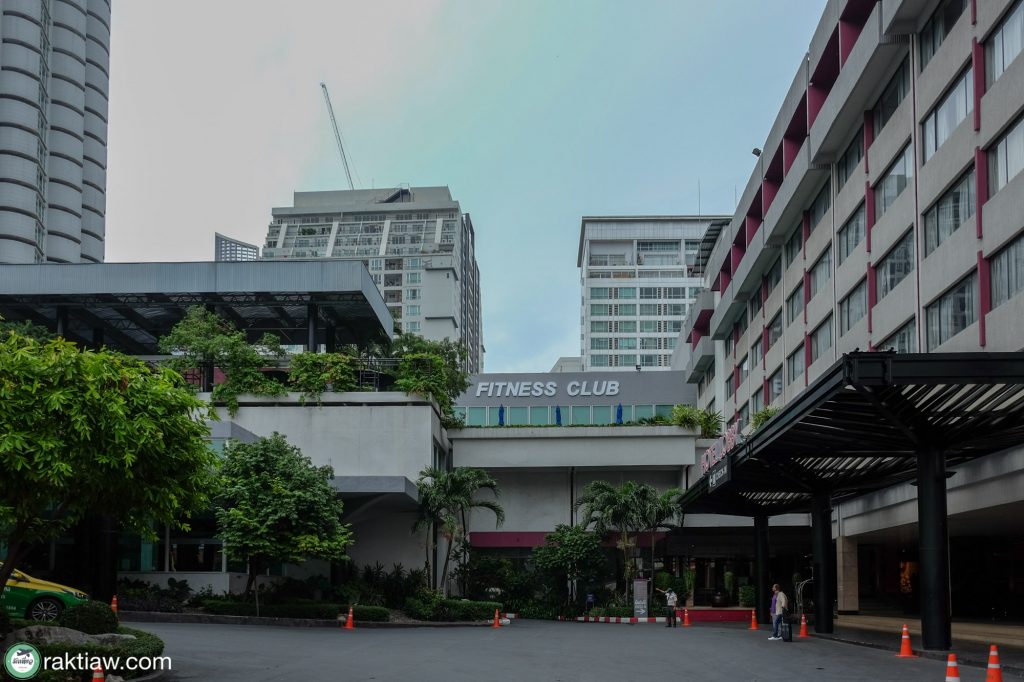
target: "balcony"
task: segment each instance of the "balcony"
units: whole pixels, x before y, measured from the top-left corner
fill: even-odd
[[[691,306],[690,311],[684,323],[682,338],[687,339],[691,338],[691,333],[696,326],[706,336],[707,326],[715,306],[715,292],[709,289],[702,289]]]
[[[707,370],[707,368],[714,364],[715,356],[715,341],[710,337],[704,336],[692,350],[691,356],[686,371],[686,381],[689,383],[697,383],[699,379]]]

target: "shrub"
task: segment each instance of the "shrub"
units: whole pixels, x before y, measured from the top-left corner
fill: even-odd
[[[483,601],[474,601],[455,599],[447,599],[442,602],[442,613],[445,621],[471,621],[492,619],[496,610],[500,611],[502,607],[501,602]]]
[[[425,590],[415,596],[407,599],[404,610],[409,617],[419,620],[432,620],[435,613],[439,608],[443,600],[443,596],[438,592],[430,590]]]
[[[120,657],[122,666],[126,664],[126,657],[151,657],[160,656],[164,649],[163,641],[151,633],[128,628],[117,628],[116,632],[136,636],[135,640],[126,641],[113,645],[100,645],[96,644],[82,645],[54,644],[37,646],[42,656],[62,657],[66,654],[73,658],[79,654],[88,657],[105,657],[111,660]],[[63,682],[68,679],[81,680],[81,676],[70,676],[66,673],[57,671],[45,671],[35,679],[47,682]],[[150,674],[150,671],[131,671],[124,669],[110,668],[107,672],[129,679]]]
[[[756,590],[754,585],[744,585],[739,587],[739,606],[750,607],[755,606],[756,598]]]
[[[307,601],[296,601],[291,603],[261,604],[259,610],[259,617],[282,618],[297,618],[334,620],[341,614],[347,614],[348,605]],[[203,602],[204,609],[208,614],[255,617],[257,612],[255,603],[212,599]],[[387,608],[373,606],[353,605],[353,617],[358,622],[387,622],[391,616]]]
[[[102,602],[94,601],[89,601],[74,605],[65,610],[61,618],[61,625],[88,634],[101,634],[117,632],[118,628],[118,620],[110,606]]]
[[[754,431],[758,430],[779,412],[779,408],[770,406],[768,406],[753,414],[751,420],[751,424]]]

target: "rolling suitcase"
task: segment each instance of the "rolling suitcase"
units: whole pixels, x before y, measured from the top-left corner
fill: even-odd
[[[784,642],[792,642],[793,636],[791,620],[787,611],[784,616],[780,625],[780,634]]]

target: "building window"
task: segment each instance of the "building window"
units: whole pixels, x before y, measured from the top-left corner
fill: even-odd
[[[418,321],[409,321],[405,323],[405,331],[413,333],[420,333],[421,329],[421,323]]]
[[[686,287],[665,287],[663,290],[663,297],[667,299],[686,299]]]
[[[990,197],[994,194],[1024,169],[1024,118],[1022,118],[988,150]]]
[[[611,347],[611,339],[607,337],[592,337],[590,345],[591,350],[609,350]]]
[[[809,213],[810,231],[813,231],[824,217],[830,207],[831,194],[830,179],[823,186],[809,208]]]
[[[406,300],[416,300],[420,299],[420,289],[416,288],[406,289]]]
[[[1024,43],[1024,2],[1019,2],[1002,21],[992,34],[986,45],[986,75],[989,86],[995,82],[1005,71],[1022,50]]]
[[[615,289],[615,298],[619,299],[632,300],[636,299],[636,287],[620,287]]]
[[[737,363],[738,379],[738,384],[742,385],[745,380],[749,376],[750,368],[749,360],[747,354]]]
[[[768,333],[768,348],[770,349],[782,335],[783,331],[782,315],[781,312],[776,314],[767,327]]]
[[[406,284],[421,284],[421,272],[406,272]]]
[[[912,180],[914,169],[914,161],[912,147],[908,144],[900,153],[874,188],[876,207],[876,220],[880,218]]]
[[[749,403],[744,403],[737,412],[738,430],[742,431],[742,430],[749,422]]]
[[[794,290],[787,299],[786,303],[787,319],[787,324],[792,324],[804,310],[804,288],[802,282]]]
[[[764,391],[759,388],[757,388],[751,392],[750,407],[753,414],[755,415],[763,409],[764,405]]]
[[[609,367],[609,356],[604,354],[598,355],[590,355],[590,365],[593,367]]]
[[[734,374],[730,373],[725,380],[725,394],[726,398],[732,397],[735,390],[734,378]]]
[[[660,291],[659,287],[640,287],[640,299],[656,299],[660,298]]]
[[[421,309],[420,305],[410,305],[406,307],[407,316],[419,316],[421,313]]]
[[[879,98],[873,110],[874,126],[873,128],[876,138],[888,121],[897,109],[909,90],[910,79],[908,58],[905,58]]]
[[[773,402],[781,396],[784,388],[783,379],[783,370],[781,366],[772,374],[768,382],[769,390],[769,402]]]
[[[865,239],[866,229],[866,222],[865,207],[863,202],[854,213],[840,229],[837,236],[838,248],[838,263],[842,263],[856,248]]]
[[[837,163],[837,185],[838,189],[842,189],[846,183],[856,172],[863,158],[863,130],[861,127]]]
[[[991,259],[991,276],[992,304],[993,308],[1002,304],[1024,289],[1024,236],[1020,236],[1005,247]]]
[[[927,334],[929,351],[935,349],[972,324],[977,320],[977,272],[972,272],[926,308]]]
[[[620,304],[612,307],[616,310],[614,310],[614,314],[621,316],[636,316],[636,304]]]
[[[831,274],[831,247],[828,247],[816,262],[809,272],[809,298],[813,299],[817,292],[829,281]]]
[[[606,316],[610,315],[611,306],[607,304],[590,304],[590,314],[593,316]]]
[[[616,339],[616,348],[620,350],[635,350],[637,347],[637,339],[632,337],[624,337]]]
[[[603,300],[610,299],[609,288],[607,287],[590,287],[590,299],[595,300]]]
[[[780,256],[767,272],[764,285],[766,288],[766,296],[770,295],[781,281],[782,275],[782,260]]]
[[[609,333],[611,328],[611,323],[607,321],[591,321],[590,325],[590,329],[591,333]]]
[[[805,364],[804,345],[801,343],[793,353],[788,356],[787,361],[787,384],[791,384],[805,372]]]
[[[866,315],[867,309],[867,284],[866,280],[862,280],[840,303],[839,309],[840,317],[840,335],[846,334],[856,323]]]
[[[879,349],[886,350],[892,349],[900,353],[913,353],[917,352],[916,336],[916,326],[915,321],[913,318],[887,339],[880,344]]]
[[[923,161],[927,162],[973,109],[973,69],[969,66],[939,102],[922,124],[923,146]]]
[[[823,353],[832,347],[833,337],[833,319],[830,314],[827,319],[815,329],[810,338],[811,348],[811,362],[814,363],[821,357]]]
[[[968,4],[968,0],[945,0],[933,13],[919,34],[921,65],[922,71],[934,55],[945,38],[954,26]]]
[[[760,289],[757,289],[752,295],[748,302],[748,310],[750,318],[753,320],[761,311],[763,303]]]
[[[798,224],[794,232],[785,244],[784,253],[787,267],[792,264],[795,260],[801,256],[802,248],[802,225]]]
[[[750,351],[750,357],[751,365],[754,366],[761,364],[763,357],[763,346],[762,339],[758,338],[751,346]]]
[[[945,193],[924,215],[925,231],[925,257],[932,252],[975,213],[975,175],[973,167],[956,185]]]
[[[878,263],[875,274],[878,300],[882,299],[891,291],[908,275],[914,270],[915,258],[913,236],[913,231],[909,230],[905,235]]]
[[[636,333],[637,326],[636,321],[628,321],[624,320],[615,322],[615,331],[619,333]]]

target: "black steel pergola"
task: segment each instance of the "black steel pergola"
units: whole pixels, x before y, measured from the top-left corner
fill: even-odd
[[[760,618],[767,621],[767,517],[792,512],[810,512],[812,520],[816,605],[832,604],[836,561],[831,549],[831,503],[906,481],[917,482],[922,629],[925,648],[948,649],[950,645],[949,561],[946,500],[947,468],[1024,442],[1024,353],[899,354],[884,352],[846,354],[765,425],[727,455],[725,460],[711,468],[724,481],[712,487],[706,474],[688,490],[682,502],[684,512],[746,515],[755,518]],[[819,607],[814,621],[817,632],[832,632],[832,609]]]

